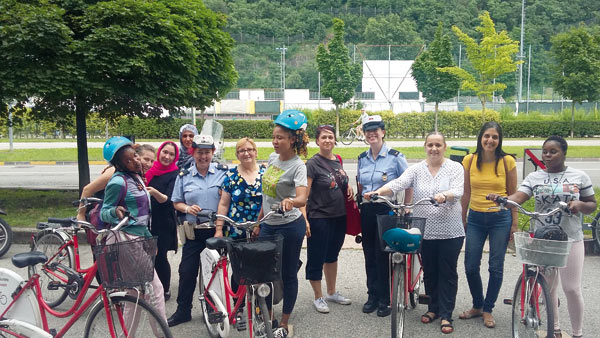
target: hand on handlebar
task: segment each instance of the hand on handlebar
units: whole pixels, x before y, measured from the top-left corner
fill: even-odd
[[[379,194],[375,191],[371,191],[373,192],[368,192],[364,194],[363,195],[363,199],[367,200],[368,201],[372,199],[374,201],[378,199],[379,198]]]
[[[195,205],[193,205],[186,209],[187,213],[193,215],[193,216],[197,216],[200,211],[202,211],[202,208],[197,205],[193,204]]]
[[[497,194],[495,194],[491,193],[486,196],[486,199],[494,202],[499,205],[502,205],[506,204],[507,198],[508,197],[503,197]]]

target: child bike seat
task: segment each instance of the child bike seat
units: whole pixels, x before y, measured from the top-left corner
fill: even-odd
[[[393,228],[386,231],[383,235],[384,240],[390,248],[397,252],[413,252],[418,250],[422,236],[420,230],[417,228],[406,229],[398,228]]]

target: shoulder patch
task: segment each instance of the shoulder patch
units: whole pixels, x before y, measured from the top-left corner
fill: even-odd
[[[389,155],[392,155],[397,157],[397,155],[398,157],[400,153],[399,151],[394,149],[390,149],[388,152]]]
[[[368,151],[366,151],[362,152],[360,155],[359,153],[358,159],[360,159],[366,157],[368,153]]]
[[[224,171],[228,170],[228,166],[226,164],[222,164],[221,163],[217,164],[216,168],[219,170],[223,170]]]

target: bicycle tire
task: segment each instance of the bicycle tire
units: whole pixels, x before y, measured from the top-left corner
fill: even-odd
[[[208,333],[211,338],[217,338],[226,337],[226,335],[221,335],[221,333],[224,329],[225,321],[227,320],[227,316],[221,323],[210,323],[209,318],[210,314],[215,311],[211,307],[207,302],[207,298],[214,304],[218,307],[217,302],[220,304],[220,300],[212,299],[211,295],[207,292],[203,282],[202,269],[200,269],[198,281],[199,299],[201,305],[202,315],[203,321],[207,329]],[[218,326],[221,325],[221,328]]]
[[[254,303],[255,308],[253,312],[253,328],[254,338],[272,338],[275,336],[273,334],[272,323],[269,316],[269,311],[266,302],[265,298],[254,295]],[[261,335],[258,335],[256,331],[259,326],[265,328]],[[257,314],[257,308],[260,311]]]
[[[391,312],[391,338],[402,338],[403,336],[406,305],[406,299],[405,295],[406,287],[405,282],[406,270],[406,266],[404,262],[394,264],[393,271],[392,305]]]
[[[115,332],[118,337],[138,337],[142,338],[159,337],[171,338],[173,337],[164,318],[148,303],[143,299],[130,295],[108,295],[110,298],[111,311],[110,312]],[[103,302],[99,300],[91,310],[85,325],[84,338],[102,338],[111,337]],[[128,323],[126,311],[134,311],[135,316],[132,321]],[[136,326],[132,331],[133,325]],[[125,324],[125,329],[122,325]]]
[[[524,307],[524,316],[521,315],[521,308],[522,300],[521,293],[523,273],[519,278],[515,287],[512,304],[512,337],[517,338],[543,336],[550,337],[554,337],[554,317],[552,303],[550,296],[550,290],[545,279],[541,273],[539,274],[531,270],[527,270],[526,279],[525,283],[526,287],[525,297],[528,299]]]
[[[12,244],[13,233],[11,228],[6,221],[1,218],[0,219],[0,257],[2,257],[10,248]]]
[[[596,252],[600,252],[600,224],[599,226],[600,220],[600,212],[598,212],[595,217],[592,223],[591,222],[592,230],[592,236],[594,240],[596,249]]]
[[[65,288],[59,288],[56,290],[48,290],[47,286],[49,282],[60,280],[49,273],[48,263],[59,263],[67,266],[71,268],[75,267],[73,247],[69,246],[58,252],[59,248],[68,241],[67,235],[54,232],[50,230],[43,230],[36,234],[31,244],[31,251],[39,251],[44,253],[48,257],[49,261],[43,264],[38,264],[28,267],[28,277],[31,278],[36,272],[40,276],[39,281],[44,301],[53,309],[64,302],[68,295],[68,290]],[[66,275],[62,275],[66,280]]]
[[[419,279],[415,285],[413,291],[409,293],[409,297],[410,307],[411,309],[415,309],[418,305],[419,301],[418,302],[421,286],[425,284],[423,284],[423,273],[419,274]],[[419,262],[417,254],[409,254],[412,258],[411,269],[411,274],[414,273],[415,266],[415,261]],[[412,283],[412,275],[411,278],[410,283]]]
[[[352,128],[350,128],[350,129],[341,135],[340,141],[345,145],[350,145],[354,140],[356,136],[352,131]]]

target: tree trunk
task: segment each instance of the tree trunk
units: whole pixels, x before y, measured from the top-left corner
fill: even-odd
[[[79,193],[81,193],[83,189],[90,181],[90,176],[88,154],[87,142],[86,123],[87,107],[83,104],[76,101],[76,120],[77,142],[78,165],[79,179]]]
[[[485,114],[486,102],[486,98],[487,97],[484,96],[480,97],[480,98],[482,106],[482,114],[481,112],[482,119],[482,123],[485,123]]]
[[[336,139],[338,139],[340,138],[339,129],[340,118],[339,117],[339,107],[337,104],[336,107]]]
[[[438,132],[438,108],[439,102],[435,102],[435,109],[434,107],[435,113],[435,120],[434,131],[437,132]]]
[[[574,110],[575,102],[573,99],[572,103],[571,116],[571,126],[570,137],[573,138],[574,136]]]

